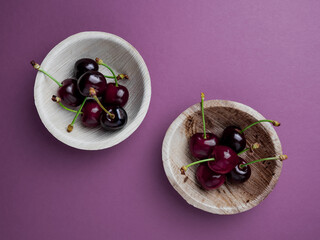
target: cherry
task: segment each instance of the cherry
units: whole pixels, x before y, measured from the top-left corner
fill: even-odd
[[[269,122],[273,124],[275,126],[280,126],[280,123],[276,121],[272,120],[261,120],[255,122],[243,129],[240,128],[236,126],[230,126],[226,128],[223,132],[221,140],[221,144],[227,146],[231,148],[237,153],[241,152],[245,147],[246,145],[246,139],[244,134],[244,130],[245,131],[251,127],[262,122]]]
[[[246,162],[243,158],[239,157],[239,162],[235,167],[235,168],[230,171],[227,175],[227,178],[228,182],[233,183],[242,183],[246,181],[250,178],[251,174],[251,170],[250,166],[246,166],[240,167],[244,164],[246,164]]]
[[[107,84],[106,90],[104,96],[104,103],[105,103],[110,106],[119,106],[123,107],[127,102],[129,97],[129,92],[126,87],[118,84],[118,79],[127,78],[127,75],[123,74],[118,75],[118,77],[116,77],[114,72],[109,66],[104,63],[102,59],[98,58],[96,58],[96,60],[97,64],[101,65],[109,69],[111,72],[113,76],[115,83],[111,83]]]
[[[114,118],[110,117],[110,114],[104,113],[104,111],[101,115],[100,119],[100,123],[103,128],[107,130],[117,130],[121,129],[126,125],[127,121],[127,114],[125,110],[122,107],[118,106],[109,106],[111,107],[107,107],[108,112],[109,112],[115,116]]]
[[[206,163],[203,163],[198,166],[196,173],[196,177],[201,186],[206,190],[208,190],[215,189],[219,187],[225,182],[226,178],[226,176],[222,174],[218,174],[214,172],[210,169]]]
[[[62,103],[66,105],[71,107],[75,107],[79,106],[82,102],[84,98],[80,93],[78,90],[77,85],[77,80],[75,79],[67,79],[63,81],[62,80],[62,85],[58,90],[58,95],[61,99]]]
[[[107,105],[119,106],[123,107],[127,102],[129,97],[129,93],[126,87],[119,85],[117,87],[116,83],[108,83],[106,89],[103,100]]]
[[[88,58],[81,58],[83,59],[79,59],[75,64],[74,69],[74,74],[77,79],[78,79],[85,73],[89,71],[98,71],[99,67],[97,63],[92,59]]]
[[[35,63],[35,61],[31,61],[31,65],[37,70],[43,73],[50,78],[55,82],[56,82],[59,87],[57,94],[61,98],[61,102],[65,105],[69,106],[70,107],[75,107],[79,106],[82,102],[84,98],[80,93],[78,90],[77,85],[77,80],[75,79],[66,79],[61,82],[62,83],[59,82],[53,77],[41,68],[39,64]]]
[[[85,73],[78,79],[78,88],[81,94],[86,97],[90,96],[89,90],[90,88],[94,88],[97,96],[102,96],[106,89],[107,83],[105,78],[104,75],[99,72],[93,71],[89,71]]]
[[[232,166],[236,166],[239,160],[238,156],[236,155],[239,155],[250,150],[251,152],[261,146],[257,143],[255,143],[249,148],[247,148],[237,154],[235,154],[231,148],[224,146],[221,145],[215,146],[212,155],[214,157],[193,162],[187,165],[180,168],[181,175],[185,175],[186,172],[189,167],[198,164],[206,162],[208,162],[208,166],[214,171],[217,173],[224,174],[232,170]],[[210,163],[212,166],[212,162],[217,162],[215,161],[219,162],[213,165],[215,167],[210,167]]]
[[[189,148],[192,155],[196,158],[200,159],[204,159],[209,158],[211,153],[212,153],[213,149],[219,142],[218,138],[215,134],[211,133],[206,133],[205,121],[204,112],[203,101],[204,103],[204,93],[201,93],[201,107],[203,127],[203,133],[196,133],[190,138],[189,143]]]
[[[100,125],[100,116],[102,112],[102,109],[96,101],[92,100],[87,100],[85,104],[82,109],[81,117],[81,121],[83,125],[87,127],[92,128],[96,127]]]
[[[252,161],[253,162],[245,163],[247,162],[243,159],[239,157],[240,161],[239,162],[234,169],[227,174],[227,178],[229,182],[234,183],[242,183],[246,181],[250,178],[251,174],[251,169],[249,165],[255,163],[264,161],[275,160],[280,160],[282,161],[288,158],[288,156],[286,155],[280,155],[276,157],[274,157],[264,158]]]
[[[212,153],[212,157],[216,159],[213,161],[208,162],[208,165],[211,170],[217,173],[224,174],[225,174],[231,171],[239,162],[239,158],[238,156],[230,147],[219,145],[214,148]]]

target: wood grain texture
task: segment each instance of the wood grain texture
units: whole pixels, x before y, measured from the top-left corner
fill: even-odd
[[[246,211],[256,206],[265,199],[275,186],[280,175],[282,166],[282,161],[267,161],[251,165],[252,174],[249,180],[242,184],[234,184],[226,183],[216,190],[206,191],[201,189],[196,179],[195,174],[197,166],[193,166],[189,168],[185,176],[180,174],[181,167],[195,161],[189,150],[188,140],[195,132],[203,132],[200,104],[195,104],[178,116],[168,129],[163,142],[162,151],[162,157],[165,172],[171,184],[182,197],[190,204],[205,211],[221,215],[230,214],[234,214]],[[253,109],[240,103],[223,100],[212,100],[204,102],[206,125],[208,132],[214,133],[220,138],[224,128],[231,125],[238,126],[243,128],[255,121],[265,119],[262,115]],[[262,146],[253,153],[246,153],[241,156],[249,161],[265,157],[270,157],[282,154],[281,144],[276,132],[270,123],[263,123],[254,126],[246,131],[247,146],[255,142],[259,142]]]
[[[146,65],[143,59],[135,48],[127,42],[121,38],[112,34],[101,32],[81,32],[66,39],[53,48],[42,62],[41,67],[61,82],[65,79],[73,76],[73,67],[75,62],[81,58],[100,58],[114,70],[116,74],[123,73],[128,74],[130,78],[128,81],[121,81],[121,84],[127,87],[129,91],[129,100],[125,107],[128,115],[128,123],[123,129],[113,132],[108,132],[100,128],[89,129],[83,126],[78,119],[72,132],[68,133],[66,129],[74,117],[74,113],[68,112],[63,109],[57,104],[51,101],[51,96],[57,93],[58,86],[50,79],[40,72],[37,73],[34,89],[34,96],[35,104],[42,122],[52,135],[64,143],[72,147],[85,150],[95,150],[109,148],[121,142],[127,138],[136,130],[143,120],[147,112],[149,106],[151,95],[151,85],[150,76]],[[105,67],[100,66],[99,71],[106,75],[112,75]],[[109,78],[107,81],[112,82]]]

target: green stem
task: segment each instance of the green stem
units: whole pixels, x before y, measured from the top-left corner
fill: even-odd
[[[116,76],[112,69],[107,65],[103,62],[101,63],[97,63],[109,69],[111,72],[115,81],[115,84],[117,88],[118,86],[117,77]]]
[[[115,77],[111,76],[104,75],[105,78],[115,79],[113,78]]]
[[[88,97],[86,97],[78,110],[72,122],[68,127],[68,132],[71,132],[73,128],[73,126],[76,120],[82,109],[84,105],[87,100]]]
[[[253,123],[248,126],[240,131],[240,133],[242,133],[251,127],[262,122],[267,122],[274,123],[274,120],[268,120],[264,119],[266,120],[261,120]]]
[[[204,139],[205,139],[207,138],[206,133],[205,119],[204,110],[204,93],[201,93],[201,109],[202,115],[203,125],[204,135]]]
[[[60,102],[59,101],[59,105],[66,110],[71,112],[76,113],[79,111],[68,108],[65,106]],[[82,112],[79,113],[82,114]]]
[[[64,86],[53,77],[48,73],[42,69],[40,68],[37,70],[43,73],[50,78],[60,86],[58,87],[60,87]]]
[[[276,157],[274,157],[264,158],[252,161],[245,164],[242,164],[238,167],[242,168],[251,164],[264,161],[276,160],[280,160],[280,157],[278,156]]]

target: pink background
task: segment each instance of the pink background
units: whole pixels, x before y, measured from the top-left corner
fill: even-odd
[[[320,233],[319,150],[320,30],[320,0],[303,0],[233,1],[229,0],[137,1],[97,1],[63,0],[41,1],[8,1],[1,2],[0,33],[2,112],[1,116],[0,197],[0,239],[8,240],[95,239],[249,239],[316,239]],[[263,203],[248,212],[232,216],[212,215],[189,206],[172,188],[165,176],[161,160],[161,144],[167,128],[180,112],[197,102],[201,91],[205,91],[207,99],[225,99],[237,101],[251,106],[267,117],[282,122],[281,128],[277,129],[285,153],[289,155],[276,188]],[[36,73],[29,64],[31,59],[41,62],[50,49],[70,35],[87,30],[105,31],[121,36],[135,46],[144,58],[150,71],[152,82],[152,98],[149,112],[141,126],[130,138],[112,149],[90,152],[73,149],[57,141],[45,128],[40,121],[33,102],[33,86]]]

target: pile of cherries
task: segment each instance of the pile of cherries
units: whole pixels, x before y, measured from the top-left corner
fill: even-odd
[[[81,115],[81,121],[84,126],[89,128],[93,128],[100,125],[107,130],[117,130],[122,128],[126,125],[128,117],[126,112],[123,108],[127,102],[129,97],[128,89],[125,86],[118,84],[118,81],[124,79],[128,79],[127,74],[120,74],[116,76],[113,70],[100,59],[96,58],[95,60],[87,58],[77,60],[74,66],[74,77],[63,80],[61,83],[40,67],[35,61],[31,61],[31,65],[37,70],[43,73],[56,82],[59,87],[56,95],[52,95],[52,100],[58,103],[64,109],[75,113],[75,116],[72,122],[67,126],[67,131],[71,132],[78,116]],[[113,76],[105,76],[99,72],[99,64],[110,70]],[[106,78],[113,79],[114,82],[107,82]]]
[[[203,133],[196,133],[190,138],[189,145],[190,151],[192,155],[199,160],[188,165],[184,166],[179,170],[184,176],[188,168],[193,165],[200,164],[196,171],[196,177],[202,188],[206,190],[215,189],[221,186],[226,180],[231,183],[242,183],[248,180],[251,175],[251,169],[249,165],[254,163],[272,160],[283,160],[287,159],[287,155],[283,155],[255,160],[251,162],[247,162],[242,158],[238,156],[247,151],[252,151],[260,146],[258,143],[254,143],[250,148],[246,148],[246,140],[244,132],[251,127],[262,122],[269,122],[276,126],[280,126],[279,122],[272,120],[262,120],[255,122],[243,129],[235,126],[228,126],[223,132],[221,139],[219,139],[214,133],[206,133],[206,132],[203,102],[204,104],[204,94],[201,92],[201,108],[203,124]]]

